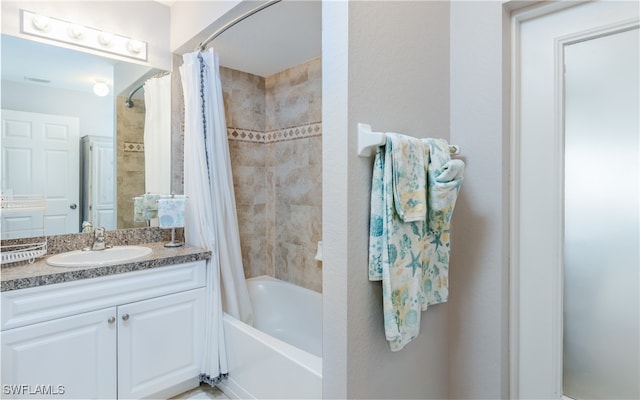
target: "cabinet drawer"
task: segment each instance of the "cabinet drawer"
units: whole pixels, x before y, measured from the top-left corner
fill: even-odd
[[[1,294],[2,330],[18,327],[71,315],[187,290],[205,286],[205,260],[182,264],[108,276],[5,292]]]

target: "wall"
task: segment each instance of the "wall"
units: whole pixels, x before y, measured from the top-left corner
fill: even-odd
[[[246,277],[265,275],[274,276],[273,267],[269,268],[267,264],[266,213],[266,148],[264,139],[265,125],[265,85],[264,78],[227,68],[221,67],[220,71],[225,105],[225,116],[228,129],[229,148],[231,160],[244,271]]]
[[[184,118],[185,120],[183,91],[179,67],[183,64],[182,55],[172,54],[171,94],[171,154],[171,192],[178,194],[184,193]]]
[[[322,133],[321,116],[322,86],[321,59],[317,58],[305,63],[265,78],[266,100],[266,173],[268,208],[266,218],[268,248],[266,253],[272,258],[267,262],[273,265],[275,277],[317,291],[322,291],[322,264],[314,259],[318,242],[321,238],[322,200]]]
[[[323,141],[323,207],[332,212],[323,214],[323,306],[323,399],[347,399],[348,368],[347,349],[347,287],[347,261],[349,245],[348,174],[349,154],[348,92],[349,66],[349,4],[345,2],[322,2],[322,61],[323,79],[322,84],[323,100],[322,109],[324,134]]]
[[[113,136],[113,127],[115,119],[113,108],[114,96],[111,94],[101,98],[91,93],[86,93],[78,91],[59,89],[42,85],[26,84],[3,80],[1,89],[2,109],[6,109],[39,113],[60,115],[76,117],[80,119],[79,131],[81,136],[87,135],[104,136]]]
[[[321,263],[313,259],[321,236],[322,201],[321,188],[322,167],[321,122],[321,60],[318,58],[265,78],[222,67],[221,75],[241,241],[245,276],[269,275],[321,292],[322,278]]]
[[[325,251],[324,274],[324,387],[324,398],[508,398],[508,278],[509,56],[509,20],[501,2],[480,2],[378,3],[355,2],[348,5],[331,3],[323,4],[323,50],[324,204],[332,213],[324,215],[323,232]],[[390,353],[384,340],[379,312],[380,290],[366,281],[366,237],[370,163],[355,156],[357,122],[371,123],[376,130],[397,130],[421,136],[420,132],[446,137],[451,123],[450,142],[460,144],[466,165],[465,180],[453,219],[449,304],[434,307],[424,312],[421,336],[398,354]]]
[[[466,163],[465,180],[457,203],[452,226],[451,282],[450,351],[451,364],[450,385],[452,398],[493,399],[509,397],[508,329],[509,171],[509,41],[510,21],[500,2],[457,2],[451,2],[451,99],[451,141],[461,146],[462,156]]]
[[[323,97],[324,152],[323,201],[326,211],[323,221],[323,237],[325,248],[323,292],[324,324],[323,394],[324,398],[449,398],[449,334],[448,317],[451,311],[450,304],[437,305],[423,313],[420,336],[399,353],[392,353],[384,336],[380,282],[368,282],[367,267],[369,200],[372,159],[358,157],[356,149],[357,122],[371,123],[375,130],[403,132],[418,137],[436,136],[449,139],[449,2],[350,2],[346,4],[329,2],[323,5]],[[454,233],[452,245],[455,250],[459,246]]]
[[[133,197],[145,194],[145,183],[144,138],[145,106],[143,99],[135,99],[133,109],[125,106],[126,97],[117,97],[116,108],[117,119],[115,152],[117,168],[117,228],[146,227],[146,222],[137,223],[133,222]]]

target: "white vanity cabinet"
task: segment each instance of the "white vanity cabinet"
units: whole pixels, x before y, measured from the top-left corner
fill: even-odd
[[[3,398],[36,398],[36,390],[47,394],[46,398],[54,397],[69,398],[116,398],[116,362],[117,358],[116,337],[117,331],[115,323],[108,323],[109,318],[114,318],[114,310],[111,308],[53,320],[13,329],[2,332],[2,382]],[[24,395],[32,392],[32,396]]]
[[[146,397],[163,398],[172,396],[197,386],[204,335],[205,263],[200,261],[140,271],[25,289],[2,292],[2,330],[1,334],[2,357],[2,398],[68,398],[137,399]]]
[[[203,313],[204,305],[204,288],[189,291],[125,305],[118,308],[118,399],[138,399],[159,393],[158,389],[166,386],[170,383],[177,384],[199,377],[200,363],[204,333]],[[186,390],[180,389],[177,394]]]

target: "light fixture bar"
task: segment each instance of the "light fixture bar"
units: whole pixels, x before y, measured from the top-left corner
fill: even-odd
[[[73,45],[79,46],[132,58],[144,61],[147,61],[147,43],[142,41],[119,35],[58,19],[41,15],[25,10],[21,10],[21,32],[25,34],[41,37]]]

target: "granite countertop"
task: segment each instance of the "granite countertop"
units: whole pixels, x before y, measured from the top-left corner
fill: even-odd
[[[208,259],[212,256],[210,251],[200,248],[188,246],[173,248],[164,248],[164,242],[140,244],[152,249],[152,254],[132,262],[122,264],[106,266],[72,268],[66,267],[54,267],[47,264],[46,257],[37,260],[31,264],[25,262],[21,263],[3,265],[0,270],[1,288],[2,292],[39,286],[104,276],[171,265]]]

